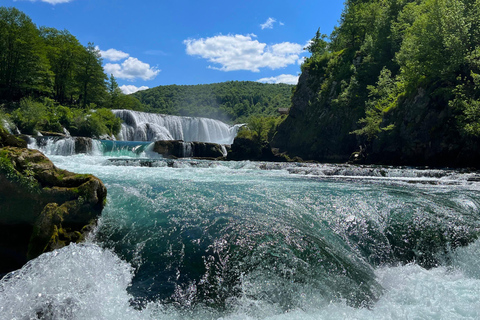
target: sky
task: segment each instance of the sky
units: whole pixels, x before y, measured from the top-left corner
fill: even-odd
[[[28,15],[37,26],[46,26],[68,31],[84,45],[92,42],[101,52],[105,73],[114,75],[123,92],[128,93],[161,85],[190,85],[216,83],[228,81],[255,81],[269,83],[283,83],[296,84],[303,59],[309,54],[304,49],[319,27],[322,33],[329,35],[337,24],[344,6],[342,0],[203,0],[16,0],[0,0],[0,6],[15,7]]]

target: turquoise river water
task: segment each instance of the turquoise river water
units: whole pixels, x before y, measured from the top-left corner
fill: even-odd
[[[58,167],[79,173],[91,173],[102,179],[108,189],[108,201],[97,228],[85,244],[74,245],[42,255],[0,281],[0,319],[480,319],[480,242],[477,238],[480,230],[480,186],[474,173],[404,168],[359,167],[344,165],[284,164],[245,162],[218,162],[194,160],[166,160],[128,152],[130,150],[93,155],[48,155]]]

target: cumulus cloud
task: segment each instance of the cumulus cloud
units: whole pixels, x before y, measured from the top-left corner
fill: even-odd
[[[260,26],[262,30],[265,29],[272,29],[274,24],[276,21],[276,19],[269,17],[265,23],[261,24],[260,25]]]
[[[185,40],[186,49],[186,53],[190,55],[197,55],[209,61],[220,65],[222,67],[214,67],[210,66],[210,68],[226,71],[247,70],[255,72],[259,72],[261,68],[266,68],[275,69],[282,68],[295,63],[301,58],[299,56],[302,51],[302,46],[295,43],[285,42],[272,45],[268,45],[253,39],[256,35],[223,35],[207,38]]]
[[[301,65],[305,62],[306,58],[307,57],[301,57],[297,62],[298,65]]]
[[[289,74],[284,74],[274,77],[262,78],[258,80],[257,81],[257,82],[268,83],[278,84],[279,83],[291,84],[296,85],[298,82],[299,76],[297,76]]]
[[[99,50],[102,57],[103,58],[112,61],[117,61],[125,59],[129,57],[129,54],[112,48],[105,51],[100,50],[98,46],[96,46],[96,49]]]
[[[156,77],[160,71],[160,70],[150,66],[148,63],[145,63],[133,57],[130,57],[120,64],[116,63],[109,63],[105,64],[104,69],[107,74],[113,74],[116,78],[130,80],[134,80],[138,78],[145,80],[150,80]]]
[[[129,94],[136,93],[134,92],[145,90],[150,88],[146,86],[143,86],[139,87],[132,85],[123,85],[119,87],[124,94]]]

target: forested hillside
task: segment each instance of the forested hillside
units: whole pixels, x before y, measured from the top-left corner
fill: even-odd
[[[104,72],[100,53],[93,43],[83,46],[74,35],[65,30],[59,30],[48,27],[37,27],[27,15],[15,8],[0,7],[0,126],[18,128],[22,133],[34,134],[40,131],[50,131],[62,133],[64,128],[74,135],[99,137],[106,134],[115,135],[120,127],[120,120],[116,119],[109,109],[128,109],[176,115],[209,117],[230,122],[242,122],[273,123],[278,115],[278,108],[290,108],[293,86],[281,84],[265,84],[253,82],[234,82],[189,86],[162,86],[139,92],[134,95],[126,95],[121,92],[113,75],[107,76]]]
[[[150,111],[166,114],[188,116],[198,116],[218,119],[229,122],[246,122],[250,116],[278,116],[278,108],[290,108],[293,85],[281,84],[266,84],[254,82],[244,82],[232,81],[230,82],[202,85],[186,85],[180,86],[176,85],[162,86],[135,93],[134,96]]]
[[[104,73],[100,51],[91,43],[84,47],[68,30],[59,30],[48,27],[37,27],[27,15],[15,8],[0,7],[0,126],[10,126],[19,128],[23,133],[32,134],[42,130],[46,131],[63,132],[64,127],[74,135],[97,136],[104,134],[114,134],[119,130],[120,122],[108,109],[116,108],[142,109],[139,101],[132,97],[122,94],[113,75],[109,77]]]
[[[287,118],[280,126],[272,144],[290,154],[323,161],[347,161],[352,151],[361,151],[358,157],[369,162],[401,164],[456,165],[471,165],[478,166],[480,122],[480,0],[347,0],[338,26],[329,37],[318,32],[310,44],[311,57],[306,60],[302,67],[302,74],[293,97],[293,105]]]

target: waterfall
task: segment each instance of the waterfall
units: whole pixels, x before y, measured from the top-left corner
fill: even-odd
[[[111,110],[117,117],[123,120],[121,131],[119,135],[119,140],[136,141],[178,140],[189,142],[195,141],[200,142],[207,142],[221,144],[232,144],[235,137],[241,125],[230,126],[218,120],[196,117],[187,117],[175,116],[141,112],[128,110]]]
[[[194,156],[192,148],[192,144],[189,142],[184,142],[182,143],[183,147],[183,157],[192,157]]]
[[[13,133],[12,129],[9,123],[4,119],[2,119],[1,121],[0,128],[2,125],[4,129],[11,134]]]
[[[44,138],[43,145],[41,149],[47,154],[52,155],[60,155],[67,156],[75,154],[75,139],[70,137],[60,139],[52,139]]]

